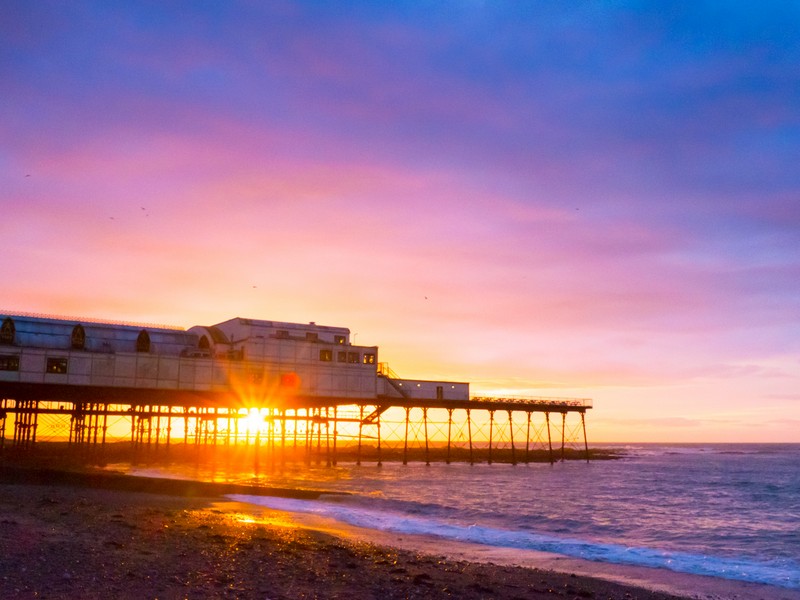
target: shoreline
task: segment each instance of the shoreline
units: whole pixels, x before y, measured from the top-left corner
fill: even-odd
[[[676,598],[794,600],[800,597],[794,590],[698,576],[687,576],[657,569],[631,568],[576,560],[537,552],[511,551],[413,536],[358,529],[327,519],[234,502],[224,497],[228,483],[202,489],[202,495],[186,481],[179,481],[185,493],[179,493],[174,480],[148,479],[143,483],[106,475],[89,479],[66,472],[60,480],[27,482],[19,471],[14,482],[0,482],[0,552],[4,565],[0,586],[9,598],[49,597],[64,598],[79,592],[82,597],[173,597],[366,598],[407,598],[520,599],[573,598],[671,600]],[[96,484],[103,478],[114,486]],[[307,490],[294,490],[308,499]]]
[[[448,560],[507,567],[515,567],[618,584],[653,593],[661,593],[670,598],[688,598],[706,600],[800,600],[800,591],[765,584],[678,572],[665,569],[586,560],[542,551],[496,547],[417,534],[402,534],[358,527],[329,518],[307,513],[292,513],[229,499],[217,504],[226,510],[269,520],[277,513],[300,526],[352,540],[426,555],[444,557]]]

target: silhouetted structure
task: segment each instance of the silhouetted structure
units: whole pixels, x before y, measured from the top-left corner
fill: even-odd
[[[584,412],[592,406],[591,400],[556,398],[470,398],[469,383],[402,379],[378,359],[378,347],[352,345],[348,328],[236,318],[211,326],[184,329],[15,314],[0,316],[0,445],[5,445],[9,427],[14,447],[34,445],[42,417],[69,420],[65,438],[75,444],[106,445],[112,420],[126,422],[132,445],[168,446],[181,439],[184,444],[256,444],[285,453],[290,448],[334,462],[345,453],[358,461],[368,455],[380,462],[387,455],[429,461],[433,456],[447,460],[529,460],[532,451],[545,450],[550,461],[565,454],[567,443],[581,442],[588,458]],[[382,417],[390,410],[404,415],[389,436],[381,433]],[[580,418],[568,432],[567,416]],[[447,416],[447,421],[430,419],[433,412]],[[429,425],[438,430],[431,436]]]

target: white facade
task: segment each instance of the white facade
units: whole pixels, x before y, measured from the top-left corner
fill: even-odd
[[[383,378],[383,390],[381,394],[388,397],[403,397],[409,399],[466,400],[470,399],[468,383],[460,382],[445,382],[435,381]]]
[[[348,328],[236,318],[211,326],[198,326],[185,330],[123,324],[83,322],[18,315],[0,315],[0,384],[6,383],[232,393],[240,398],[243,404],[258,403],[280,396],[296,396],[365,399],[396,397],[460,400],[469,400],[469,384],[390,379],[378,373],[378,347],[352,345]]]

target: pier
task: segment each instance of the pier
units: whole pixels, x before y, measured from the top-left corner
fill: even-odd
[[[4,319],[0,328],[0,448],[23,450],[48,441],[66,442],[70,447],[102,449],[123,443],[134,449],[159,452],[180,448],[208,449],[245,447],[271,461],[305,461],[335,465],[338,461],[371,462],[381,465],[383,461],[521,463],[589,457],[585,417],[593,402],[584,398],[520,398],[471,396],[468,383],[403,379],[377,359],[377,347],[351,345],[348,329],[237,318],[215,326],[186,330],[13,314]]]
[[[382,462],[386,460],[419,461],[509,462],[513,464],[547,460],[554,463],[578,452],[588,459],[585,413],[592,405],[589,399],[546,399],[476,398],[467,401],[387,400],[356,404],[340,399],[317,399],[280,406],[240,407],[189,403],[149,404],[145,393],[140,400],[128,403],[78,402],[62,399],[25,399],[3,398],[0,402],[0,447],[30,448],[39,441],[67,441],[69,445],[102,448],[111,443],[129,442],[132,448],[164,450],[177,446],[209,447],[248,445],[277,460],[323,461],[334,465],[341,460]]]

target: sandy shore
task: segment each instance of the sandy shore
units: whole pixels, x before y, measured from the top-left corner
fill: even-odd
[[[172,489],[160,494],[155,480],[149,490],[101,489],[97,486],[36,483],[0,483],[0,596],[4,598],[235,598],[285,599],[339,598],[392,600],[416,598],[503,599],[635,599],[666,600],[681,597],[726,598],[785,597],[749,595],[747,587],[722,584],[719,593],[679,596],[595,578],[577,568],[560,572],[515,566],[491,562],[491,557],[479,562],[458,560],[456,549],[440,547],[398,540],[399,549],[377,544],[356,535],[337,535],[288,514],[227,502],[204,489],[208,497],[187,497]]]

